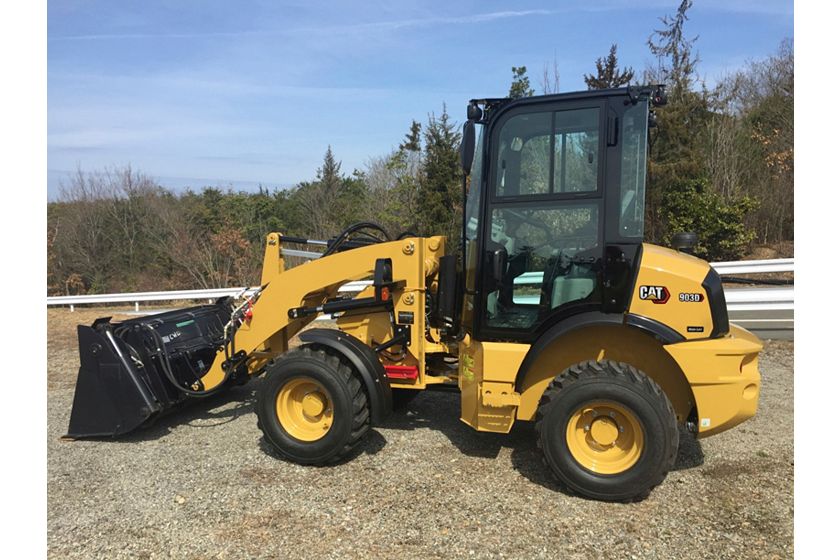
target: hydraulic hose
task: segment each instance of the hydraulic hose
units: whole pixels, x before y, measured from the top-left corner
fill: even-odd
[[[390,237],[383,227],[375,223],[369,222],[360,222],[351,225],[341,232],[333,243],[328,246],[327,250],[323,253],[322,257],[332,254],[338,251],[343,244],[349,240],[351,235],[362,230],[369,229],[375,230],[381,233],[385,237],[385,241],[391,241]],[[375,237],[369,233],[364,232],[364,235],[374,241],[381,242],[382,240]]]
[[[216,386],[208,390],[195,390],[182,386],[175,377],[171,367],[168,355],[165,350],[165,345],[159,333],[152,327],[146,324],[141,325],[150,331],[156,346],[156,351],[161,363],[161,367],[167,379],[174,388],[190,396],[208,396],[217,392],[228,380],[232,374],[233,368],[230,368],[226,371],[222,381]]]

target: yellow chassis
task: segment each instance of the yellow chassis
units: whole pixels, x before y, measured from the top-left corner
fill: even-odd
[[[758,354],[763,346],[757,337],[741,327],[730,325],[730,333],[723,338],[680,343],[663,346],[665,350],[674,358],[691,386],[697,408],[699,436],[709,436],[726,430],[754,416],[757,410],[760,381],[758,366]]]
[[[247,353],[249,372],[260,374],[268,360],[286,351],[290,339],[316,317],[290,319],[287,310],[303,306],[317,306],[336,296],[341,284],[371,277],[376,259],[391,258],[394,280],[404,284],[393,291],[394,313],[407,312],[414,316],[407,353],[393,364],[415,366],[419,374],[416,380],[391,380],[391,387],[420,390],[434,384],[458,384],[461,391],[461,420],[480,431],[509,432],[515,420],[533,421],[539,401],[552,379],[569,366],[587,360],[613,360],[631,364],[653,378],[667,394],[681,423],[695,419],[700,438],[724,431],[756,414],[759,388],[758,354],[763,345],[752,333],[733,325],[724,337],[711,339],[697,333],[686,336],[684,342],[665,344],[627,324],[582,326],[557,338],[524,368],[531,344],[476,341],[467,336],[456,345],[441,343],[438,331],[425,325],[426,290],[437,282],[438,260],[444,253],[444,237],[405,239],[339,253],[285,270],[278,233],[268,235],[262,277],[265,288],[253,308],[253,316],[235,334],[235,349]],[[636,284],[668,284],[676,291],[696,291],[709,266],[702,261],[647,244]],[[705,305],[654,305],[635,296],[629,311],[681,328],[685,325],[712,326]],[[338,327],[372,348],[393,336],[388,313],[359,311],[346,313],[337,320]],[[458,355],[458,372],[435,372],[426,365],[430,354]],[[223,381],[222,352],[202,380],[208,390]],[[356,297],[371,296],[370,287]]]

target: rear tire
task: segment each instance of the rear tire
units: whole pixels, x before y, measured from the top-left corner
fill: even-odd
[[[314,346],[306,346],[288,352],[266,366],[266,376],[259,393],[256,405],[258,424],[266,439],[284,458],[300,464],[324,465],[339,461],[357,446],[370,429],[370,415],[368,399],[361,381],[355,374],[351,366],[338,355],[325,348]]]
[[[634,501],[646,497],[652,489],[661,483],[676,461],[679,439],[676,416],[668,398],[655,382],[631,365],[612,361],[587,361],[570,367],[552,381],[541,400],[536,419],[537,443],[544,453],[546,463],[566,489],[589,498],[608,501]]]

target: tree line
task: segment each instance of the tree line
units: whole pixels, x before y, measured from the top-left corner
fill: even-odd
[[[259,280],[265,235],[273,231],[315,239],[328,239],[350,224],[368,220],[382,224],[394,237],[405,231],[420,235],[444,234],[458,240],[460,221],[460,167],[458,157],[460,135],[445,108],[440,115],[430,114],[425,127],[414,121],[405,139],[393,153],[370,160],[364,171],[344,172],[329,146],[314,179],[289,188],[248,192],[209,187],[177,193],[160,186],[151,177],[128,166],[92,172],[78,171],[60,190],[59,198],[47,206],[48,293],[54,295],[221,287],[256,284]]]
[[[47,208],[48,294],[66,294],[222,287],[258,283],[265,235],[272,231],[325,240],[353,222],[373,221],[381,224],[394,236],[407,231],[420,235],[443,234],[456,241],[460,236],[461,182],[458,154],[460,128],[444,106],[439,114],[431,113],[423,123],[414,120],[401,143],[390,153],[371,158],[363,168],[347,173],[329,146],[314,177],[291,188],[245,192],[209,187],[177,193],[160,186],[151,177],[128,166],[89,172],[78,170]],[[657,111],[657,126],[650,131],[646,228],[646,239],[666,246],[675,232],[692,231],[699,233],[698,255],[711,260],[740,259],[755,243],[770,244],[793,239],[793,48],[788,39],[766,59],[750,62],[709,88],[697,75],[696,39],[685,34],[692,0],[682,0],[674,15],[665,16],[646,42],[654,61],[641,72],[618,64],[617,44],[595,62],[594,72],[582,77],[589,90],[641,83],[667,84],[670,103]],[[526,66],[513,67],[509,97],[535,95]],[[540,83],[543,94],[559,92],[561,72],[556,61],[543,67]]]

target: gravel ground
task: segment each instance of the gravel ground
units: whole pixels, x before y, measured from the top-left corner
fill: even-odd
[[[683,434],[676,470],[643,503],[607,504],[561,494],[539,457],[532,425],[521,423],[508,435],[476,433],[458,420],[458,395],[441,393],[420,394],[405,410],[392,416],[385,427],[375,428],[352,460],[330,468],[304,467],[278,460],[263,443],[252,409],[260,380],[194,405],[132,437],[117,441],[61,441],[67,427],[78,365],[74,325],[108,312],[50,310],[48,349],[48,551],[51,558],[396,558],[534,558],[563,556],[570,558],[776,558],[793,556],[793,342],[769,342],[761,358],[763,384],[758,417],[726,433],[698,442]]]

